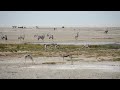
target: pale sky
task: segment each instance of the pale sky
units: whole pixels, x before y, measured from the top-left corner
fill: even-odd
[[[42,26],[64,26],[62,25],[67,26],[120,26],[120,11],[0,11],[0,26],[9,26],[18,25],[33,26],[37,26],[35,25]]]

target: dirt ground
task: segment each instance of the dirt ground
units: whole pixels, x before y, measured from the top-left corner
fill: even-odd
[[[27,59],[27,62],[25,63],[24,55],[17,56],[13,57],[9,56],[3,57],[5,56],[1,56],[0,59],[0,79],[120,79],[120,62],[118,61],[113,62],[111,61],[99,61],[94,58],[95,57],[87,58],[83,56],[78,57],[80,58],[74,58],[75,62],[74,60],[73,65],[72,63],[68,57],[66,57],[64,61],[62,57],[34,57],[34,60],[35,64],[32,64],[31,60]],[[107,58],[105,59],[110,59],[108,58]]]

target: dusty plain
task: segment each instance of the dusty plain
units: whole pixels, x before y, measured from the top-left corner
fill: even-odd
[[[34,28],[28,28],[22,29],[14,28],[16,29],[8,28],[2,28],[1,26],[0,31],[0,35],[4,34],[8,36],[8,40],[2,40],[0,37],[0,79],[120,79],[120,28],[118,27],[114,27],[108,28],[109,33],[105,34],[104,32],[107,28],[99,27],[88,28],[86,27],[73,27],[57,28],[55,31],[54,28],[42,28],[38,29]],[[52,50],[45,51],[40,45],[44,44],[45,43],[57,43],[59,44],[61,48],[56,50]],[[38,35],[49,34],[47,33],[55,35],[54,36],[54,40],[49,40],[46,36],[44,40],[45,41],[40,40],[38,41],[34,36],[34,35]],[[30,53],[33,57],[35,64],[32,64],[30,59],[29,61],[29,58],[25,64],[25,55]],[[69,57],[65,57],[64,61],[63,59],[64,58],[60,55],[64,53],[72,53],[73,57],[72,61]],[[25,35],[25,40],[18,40],[18,36],[20,36],[21,35]],[[92,45],[88,48],[84,47],[83,49],[81,45],[85,45],[87,44]],[[75,36],[78,31],[79,35],[78,40],[75,40]],[[39,46],[33,46],[31,45],[37,44]],[[24,49],[20,47],[30,47],[28,48],[24,48]],[[31,46],[24,46],[25,43],[25,45],[29,45],[30,44]],[[101,45],[106,45],[104,46],[99,46]],[[73,45],[74,46],[69,46],[69,45]],[[111,45],[112,43],[112,46],[108,46]],[[15,46],[18,45],[20,46]]]

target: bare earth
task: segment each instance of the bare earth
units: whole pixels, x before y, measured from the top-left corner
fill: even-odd
[[[67,60],[69,60],[69,58],[65,58],[64,62],[62,57],[34,57],[35,63],[36,64],[32,64],[30,60],[28,59],[26,64],[25,65],[25,60],[23,55],[19,55],[21,56],[9,57],[10,56],[4,57],[2,56],[0,59],[0,79],[120,79],[120,62],[118,61],[114,62],[110,61],[100,61],[102,62],[96,61],[97,60],[93,57],[89,58],[85,58],[84,56],[80,56],[77,60],[73,62],[73,66],[71,63],[72,62]],[[55,64],[49,64],[51,62],[55,62]],[[47,64],[45,64],[46,62]]]
[[[71,65],[71,61],[69,61],[69,58],[65,58],[65,60],[64,61],[62,57],[33,57],[35,61],[35,64],[32,64],[30,60],[27,60],[27,61],[26,65],[25,62],[24,55],[10,56],[5,56],[4,53],[1,52],[3,55],[0,56],[0,79],[120,79],[120,62],[118,61],[109,61],[109,57],[101,57],[105,59],[105,61],[100,61],[94,57],[90,57],[88,58],[82,55],[81,55],[77,58],[73,58],[76,59],[73,63],[73,65]],[[53,34],[55,38],[54,41],[55,42],[61,42],[66,43],[70,42],[79,43],[86,42],[84,43],[91,42],[95,43],[98,42],[105,42],[105,43],[109,42],[120,43],[120,30],[109,30],[108,34],[106,34],[104,33],[105,29],[103,27],[102,29],[100,28],[75,28],[69,28],[65,29],[59,28],[58,29],[54,31],[53,29],[28,29],[16,29],[0,28],[0,32],[4,32],[3,33],[8,35],[8,41],[4,41],[0,39],[0,43],[8,43],[6,44],[15,43],[23,43],[27,42],[34,43],[43,43],[43,41],[39,41],[35,38],[34,37],[35,34],[45,34],[49,33]],[[17,39],[19,35],[24,34],[25,34],[25,39],[24,41],[20,41]],[[74,36],[75,36],[78,31],[80,36],[79,35],[78,41],[75,41]],[[46,38],[44,41],[45,42],[53,42],[53,41]],[[51,62],[55,62],[55,64],[51,64]]]

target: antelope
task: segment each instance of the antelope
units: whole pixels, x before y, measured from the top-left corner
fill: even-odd
[[[28,55],[25,56],[25,62],[26,64],[26,59],[28,59],[32,60],[32,64],[35,64],[32,56],[28,54]]]
[[[103,32],[107,34],[108,32],[108,30],[105,30],[107,31]]]
[[[76,41],[77,40],[79,36],[79,32],[78,31],[75,37]]]

